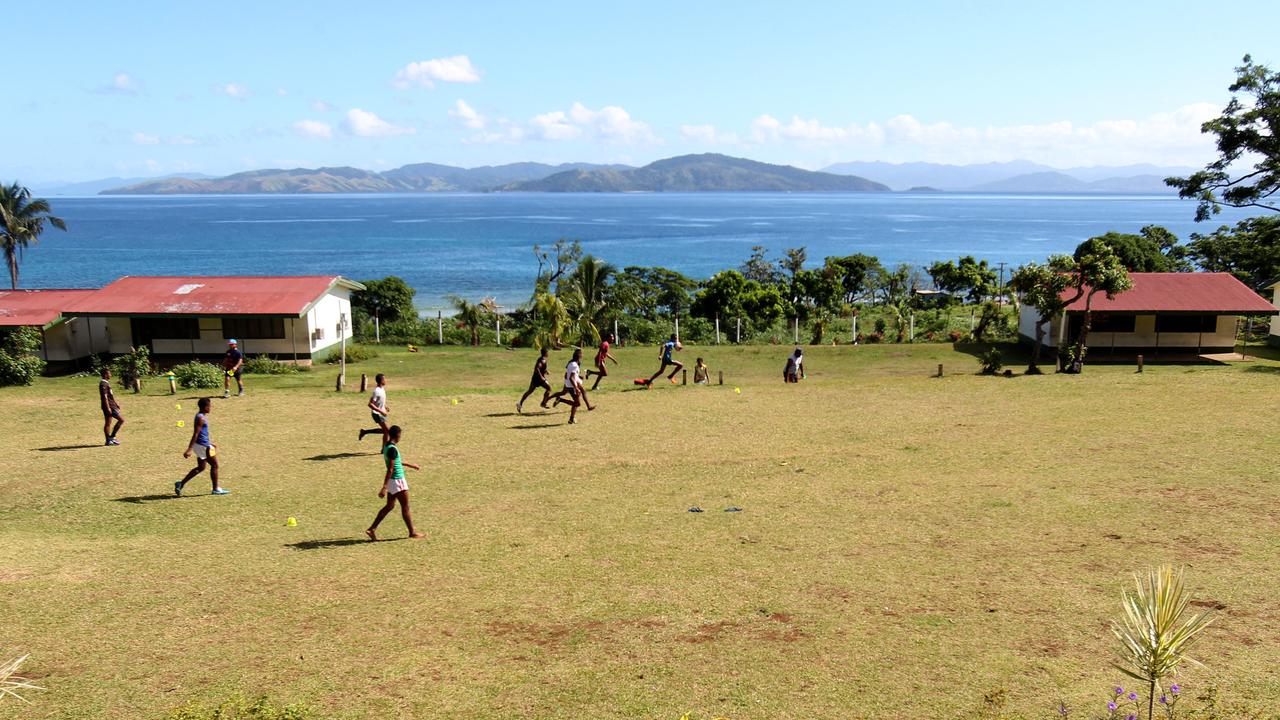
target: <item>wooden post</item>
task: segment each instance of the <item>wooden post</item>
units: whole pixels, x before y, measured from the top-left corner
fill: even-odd
[[[337,391],[341,391],[345,381],[345,374],[346,322],[346,315],[340,313],[339,325],[340,343],[341,345],[340,350],[341,354],[340,359],[340,371],[337,382]]]
[[[167,373],[167,378],[169,385],[171,395],[176,395],[177,388],[175,375],[171,372]]]
[[[438,332],[438,344],[443,345],[442,313],[439,309],[437,312]]]
[[[720,344],[720,327],[718,313],[715,316],[715,335],[716,339],[715,341],[717,345]]]
[[[1138,367],[1137,372],[1142,374],[1144,365],[1144,357],[1141,353],[1137,357],[1137,365]]]
[[[943,364],[939,363],[937,369],[937,377],[941,378],[945,375],[944,374]]]
[[[367,376],[365,373],[361,373],[360,380],[360,392],[362,393],[366,392],[367,388]]]
[[[719,370],[721,371],[718,371],[718,383],[719,385],[723,385],[724,376],[723,374],[723,370]]]
[[[342,391],[343,381],[343,377],[341,373],[340,373],[337,378],[335,385],[335,391],[340,392]]]
[[[682,385],[687,385],[687,369],[682,369]]]

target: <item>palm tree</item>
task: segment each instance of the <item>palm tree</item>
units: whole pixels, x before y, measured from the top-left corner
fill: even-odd
[[[62,219],[52,215],[49,203],[43,199],[32,199],[30,191],[15,181],[9,185],[0,185],[0,243],[3,249],[10,276],[12,289],[18,289],[19,263],[26,247],[37,242],[46,222],[61,230],[66,231],[66,224]]]
[[[532,307],[531,340],[535,348],[547,347],[558,349],[561,345],[561,341],[569,320],[568,313],[562,299],[549,292],[540,292],[535,295]]]
[[[456,312],[455,317],[459,327],[468,329],[470,333],[470,345],[475,346],[480,346],[479,330],[494,313],[496,306],[492,298],[487,298],[477,303],[473,303],[459,296],[451,296],[450,299],[454,306]]]
[[[599,327],[603,320],[607,307],[605,299],[608,283],[617,270],[611,264],[588,255],[581,259],[561,298],[569,317],[567,332],[577,339],[581,346],[595,345],[600,339]]]

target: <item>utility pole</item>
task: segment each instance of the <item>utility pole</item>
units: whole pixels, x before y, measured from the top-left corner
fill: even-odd
[[[1002,306],[1004,303],[1004,281],[1003,279],[1006,262],[1002,261],[998,263],[999,267],[999,288],[998,295]]]

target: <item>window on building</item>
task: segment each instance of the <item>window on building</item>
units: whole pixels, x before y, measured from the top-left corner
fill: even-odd
[[[1189,314],[1185,315],[1156,315],[1156,331],[1160,333],[1212,333],[1216,331],[1217,315],[1208,315]]]
[[[1134,333],[1136,328],[1136,315],[1122,314],[1094,313],[1091,325],[1091,332],[1108,333]],[[1083,325],[1083,314],[1074,314],[1069,316],[1070,337],[1078,337]]]
[[[222,332],[224,339],[236,338],[257,339],[285,339],[285,324],[283,318],[241,318],[223,317],[222,322]]]
[[[184,340],[199,339],[199,324],[196,318],[132,318],[131,325],[134,346],[149,345],[154,339],[179,339]]]

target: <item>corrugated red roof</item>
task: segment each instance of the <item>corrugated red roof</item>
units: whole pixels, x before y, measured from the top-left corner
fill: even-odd
[[[361,286],[336,276],[126,276],[70,304],[65,310],[68,314],[85,315],[202,315],[215,316],[242,315],[301,316],[310,305],[338,282],[356,290]]]
[[[90,289],[34,289],[32,290],[0,290],[0,327],[36,326],[43,327],[58,319],[67,304],[97,291]]]
[[[1091,307],[1095,312],[1171,312],[1234,314],[1274,314],[1278,309],[1229,273],[1129,273],[1134,287],[1109,299],[1102,292],[1094,296]],[[1083,311],[1086,306],[1084,296],[1067,307],[1068,311]],[[1062,294],[1064,299],[1075,292],[1069,291]]]

